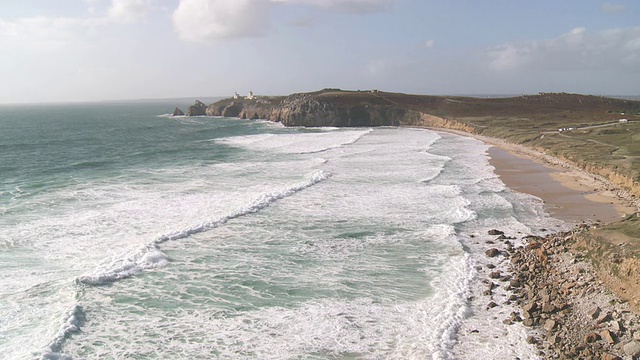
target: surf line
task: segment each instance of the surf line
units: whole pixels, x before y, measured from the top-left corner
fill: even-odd
[[[277,192],[265,193],[228,215],[201,223],[185,229],[162,235],[126,258],[115,262],[105,271],[97,271],[92,274],[80,276],[75,279],[76,285],[102,286],[134,276],[145,270],[166,266],[169,262],[168,256],[161,251],[160,245],[168,241],[186,238],[192,235],[208,231],[224,225],[230,220],[260,211],[276,201],[287,197],[321,182],[329,178],[331,174],[317,169],[307,181]]]

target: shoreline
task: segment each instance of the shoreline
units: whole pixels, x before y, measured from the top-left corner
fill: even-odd
[[[488,286],[479,298],[472,299],[492,310],[515,305],[517,310],[508,316],[502,311],[495,312],[492,321],[500,321],[509,327],[520,323],[527,334],[526,342],[535,348],[539,357],[545,359],[585,359],[628,360],[640,358],[640,316],[627,301],[623,300],[613,292],[613,286],[593,266],[585,251],[578,246],[588,234],[590,228],[598,228],[603,223],[612,223],[638,211],[638,204],[632,196],[604,180],[553,157],[519,145],[510,144],[502,140],[449,129],[430,129],[436,131],[474,138],[492,146],[486,151],[495,172],[509,189],[539,197],[544,203],[545,210],[553,217],[574,226],[572,230],[558,232],[544,236],[525,236],[517,247],[504,235],[488,237],[486,257],[488,261],[508,264],[507,275],[488,266],[478,267],[477,281]]]
[[[492,147],[487,151],[496,173],[509,189],[536,196],[544,201],[546,210],[555,217],[572,224],[578,224],[584,222],[602,222],[607,223],[619,220],[640,210],[640,204],[627,192],[611,184],[602,177],[588,173],[566,162],[522,145],[513,144],[497,138],[493,138],[451,129],[429,128],[434,131],[447,133],[474,138]],[[550,185],[551,191],[547,189]]]

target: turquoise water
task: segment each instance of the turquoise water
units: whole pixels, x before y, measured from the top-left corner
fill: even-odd
[[[493,226],[526,234],[550,221],[538,200],[509,192],[494,174],[485,153],[487,146],[475,140],[426,130],[392,128],[322,129],[286,128],[271,122],[206,117],[172,118],[166,115],[176,104],[149,103],[0,107],[0,354],[11,359],[49,358],[98,359],[214,358],[309,359],[465,358],[475,355],[455,350],[464,337],[457,334],[462,325],[485,318],[469,299],[476,288],[481,249],[469,234],[483,234]],[[513,340],[504,351],[524,357],[534,351],[518,340],[525,332],[512,332]]]

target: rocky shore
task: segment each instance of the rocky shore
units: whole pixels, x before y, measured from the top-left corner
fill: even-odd
[[[640,317],[633,312],[628,302],[622,301],[606,289],[605,285],[597,279],[595,271],[586,255],[575,251],[572,247],[583,237],[588,235],[589,226],[583,225],[571,231],[562,232],[544,237],[530,236],[523,238],[523,245],[514,247],[511,239],[497,231],[492,233],[499,236],[492,243],[501,245],[486,250],[487,258],[507,257],[510,261],[510,274],[504,274],[499,271],[491,271],[492,265],[488,265],[488,279],[483,281],[488,285],[483,294],[486,298],[487,309],[516,303],[520,309],[502,321],[509,326],[520,323],[529,329],[527,341],[537,347],[540,356],[545,359],[595,359],[612,360],[617,359],[632,360],[640,358]],[[507,291],[496,292],[497,287]]]

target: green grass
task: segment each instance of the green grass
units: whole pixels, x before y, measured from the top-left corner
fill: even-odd
[[[634,238],[640,238],[640,219],[637,214],[633,214],[618,222],[612,223],[607,225],[602,229],[607,230],[611,230],[619,232],[627,236]]]

